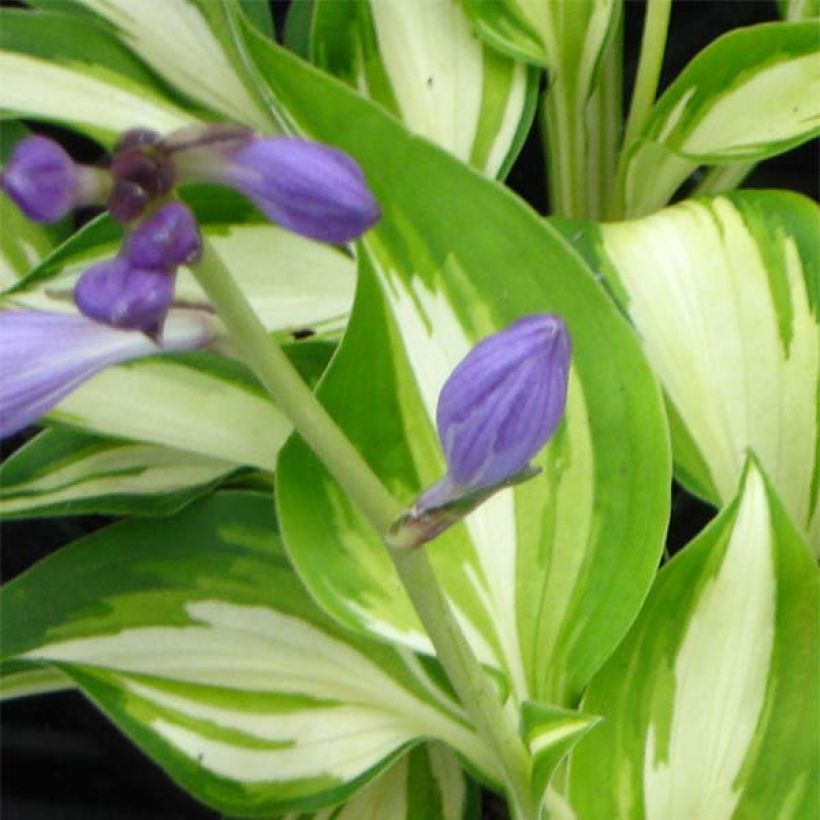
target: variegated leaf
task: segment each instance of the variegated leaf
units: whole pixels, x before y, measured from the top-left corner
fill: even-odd
[[[620,10],[620,0],[578,0],[569,5],[563,0],[495,0],[489,3],[482,0],[460,0],[482,37],[499,50],[516,58],[529,61],[548,69],[552,82],[572,83],[574,96],[585,102],[591,91],[602,53]]]
[[[29,696],[74,689],[76,684],[59,670],[41,664],[24,661],[13,660],[6,662],[0,662],[0,702]]]
[[[165,132],[196,122],[197,114],[185,110],[166,94],[162,85],[150,71],[92,19],[43,10],[30,11],[3,9],[0,13],[0,106],[4,116],[17,115],[67,124],[96,138],[104,144],[111,144],[120,132],[137,125]]]
[[[577,745],[571,761],[569,796],[577,819],[676,820],[760,817],[799,820],[811,817],[818,804],[816,756],[817,718],[817,570],[808,547],[793,527],[775,493],[754,462],[746,470],[739,495],[704,532],[665,567],[629,636],[592,683],[583,707],[605,717],[600,727]]]
[[[517,199],[428,142],[417,139],[374,106],[248,31],[250,51],[280,104],[316,139],[332,139],[360,161],[384,209],[383,221],[365,239],[354,314],[343,343],[319,389],[320,397],[390,489],[406,502],[441,475],[443,464],[432,421],[438,391],[450,370],[475,341],[526,312],[555,311],[567,318],[575,349],[567,418],[562,430],[537,460],[544,474],[518,488],[501,492],[428,549],[439,576],[480,659],[507,674],[516,698],[565,703],[572,700],[624,634],[654,576],[667,516],[668,451],[657,387],[626,326],[577,255]],[[277,480],[278,505],[289,553],[315,597],[343,623],[426,650],[430,648],[399,586],[379,538],[303,444],[294,438],[280,456]]]
[[[49,417],[95,434],[151,444],[196,454],[189,466],[200,472],[210,458],[236,466],[249,465],[272,470],[279,450],[292,429],[289,421],[275,408],[243,367],[213,355],[163,357],[133,362],[103,371],[65,399]],[[352,258],[337,250],[302,238],[270,224],[226,225],[212,222],[203,229],[234,272],[235,277],[269,330],[284,333],[305,329],[330,333],[345,326],[355,279]],[[120,233],[102,217],[59,248],[5,298],[14,307],[55,311],[72,310],[71,289],[78,276],[96,260],[117,254]],[[184,270],[178,276],[177,298],[192,303],[205,303],[202,293],[189,272]],[[157,458],[173,463],[179,454],[168,453]]]
[[[355,263],[350,256],[332,247],[308,240],[270,223],[229,224],[212,223],[203,225],[203,232],[232,270],[236,279],[262,321],[270,331],[286,333],[303,329],[327,332],[343,329],[350,310],[355,282]],[[16,306],[54,311],[73,310],[70,294],[79,276],[94,263],[116,255],[121,241],[121,232],[102,218],[74,236],[13,289],[8,296]],[[207,304],[206,299],[190,271],[183,267],[178,275],[175,293],[177,300],[191,304]]]
[[[757,454],[796,524],[817,550],[820,546],[818,407],[820,403],[820,250],[817,231],[820,215],[816,204],[791,193],[743,191],[710,200],[688,201],[641,220],[601,225],[570,225],[565,234],[587,253],[592,265],[602,272],[615,296],[629,316],[668,397],[678,478],[691,490],[719,506],[732,498],[749,448]]]
[[[408,3],[403,0],[369,0],[353,3],[320,0],[314,3],[311,50],[315,63],[341,78],[401,118],[410,130],[430,139],[458,157],[491,175],[504,176],[529,130],[536,101],[537,76],[522,63],[514,61],[485,46],[476,38],[457,0],[425,0],[419,3]]]
[[[225,22],[220,13],[218,4],[204,0],[145,0],[135,3],[130,0],[77,0],[80,4],[111,24],[117,36],[168,83],[199,104],[232,121],[248,125],[263,132],[271,130],[273,123],[226,44]]]
[[[533,760],[532,787],[533,793],[539,801],[546,797],[545,793],[558,764],[562,761],[580,739],[600,722],[599,717],[572,710],[547,705],[542,703],[528,701],[522,704],[521,716],[522,732]]]
[[[475,787],[466,781],[463,771],[452,754],[440,744],[430,744],[412,749],[343,805],[308,814],[295,813],[289,814],[280,820],[468,820],[479,816],[479,802]]]
[[[780,153],[820,134],[820,20],[793,23],[777,22],[732,31],[716,40],[697,55],[657,102],[641,135],[629,149],[623,192],[626,216],[640,216],[664,206],[697,165],[758,160]]]
[[[484,777],[498,778],[494,760],[466,723],[435,667],[406,652],[343,632],[316,609],[293,574],[279,544],[269,497],[245,493],[224,493],[196,503],[172,519],[134,519],[91,536],[59,552],[6,586],[2,592],[2,647],[5,657],[55,664],[180,784],[220,812],[261,816],[291,810],[311,810],[344,800],[422,737],[445,741]],[[463,794],[463,780],[454,778],[455,798]]]
[[[44,432],[6,459],[0,466],[0,515],[4,519],[89,513],[119,514],[134,513],[162,515],[176,511],[237,469],[237,464],[157,445],[110,440],[73,430],[54,429]]]

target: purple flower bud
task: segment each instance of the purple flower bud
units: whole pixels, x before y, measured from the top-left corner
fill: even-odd
[[[0,438],[5,438],[35,421],[85,381],[107,366],[158,353],[195,349],[206,345],[214,336],[212,318],[204,312],[189,310],[172,311],[167,321],[163,344],[159,345],[141,333],[113,329],[96,323],[80,315],[28,311],[0,313],[0,404]]]
[[[122,253],[132,265],[142,268],[172,270],[179,266],[196,262],[201,257],[201,238],[195,218],[189,209],[181,203],[171,202],[160,208],[133,231],[125,241]]]
[[[350,156],[334,148],[295,138],[259,138],[232,133],[223,140],[208,140],[206,136],[175,151],[174,160],[178,180],[216,183],[232,187],[249,197],[269,219],[295,232],[311,238],[334,243],[347,242],[362,234],[378,220],[380,211],[360,168]]]
[[[140,330],[152,336],[158,335],[174,297],[174,274],[167,271],[135,267],[125,258],[121,256],[94,265],[81,276],[74,289],[74,300],[81,313],[93,320],[116,328]]]
[[[566,400],[571,348],[568,332],[563,321],[555,315],[541,314],[522,318],[504,330],[481,341],[454,370],[441,390],[437,410],[437,427],[448,465],[447,476],[422,494],[417,504],[419,509],[429,509],[458,500],[470,494],[490,489],[521,474],[555,431],[564,414]]]
[[[151,202],[169,193],[174,185],[174,169],[158,135],[146,129],[134,129],[123,134],[114,149],[109,170],[113,180],[113,186],[107,205],[112,216],[120,222],[127,223],[141,215]]]
[[[75,204],[75,191],[77,187],[77,166],[59,144],[52,140],[41,136],[30,136],[21,141],[15,148],[11,157],[0,178],[2,188],[28,218],[36,222],[45,223],[56,222],[68,214]]]

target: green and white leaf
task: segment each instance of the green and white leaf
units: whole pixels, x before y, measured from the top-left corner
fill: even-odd
[[[311,52],[314,63],[339,77],[398,116],[410,130],[429,139],[490,176],[504,176],[520,148],[531,123],[536,100],[537,75],[520,62],[516,62],[483,45],[471,31],[470,24],[457,0],[426,0],[420,3],[408,3],[403,0],[368,0],[358,3],[340,3],[333,0],[317,0],[314,5],[311,33]]]
[[[475,788],[470,785],[456,759],[447,749],[438,743],[414,747],[342,806],[328,808],[312,814],[288,814],[280,820],[423,820],[466,820],[479,817],[479,799]]]
[[[499,776],[488,750],[468,727],[461,711],[441,682],[439,670],[406,651],[350,635],[318,611],[293,574],[277,538],[270,499],[264,495],[225,493],[197,502],[172,519],[134,519],[97,533],[58,552],[6,586],[2,592],[1,644],[6,657],[53,664],[72,679],[139,746],[195,797],[224,813],[262,816],[294,810],[311,811],[346,799],[423,737],[450,744],[474,769],[495,782]],[[458,799],[465,784],[447,767]]]
[[[112,143],[120,132],[138,125],[164,132],[197,122],[197,113],[182,108],[159,79],[91,17],[80,17],[48,10],[2,9],[0,15],[0,108],[4,117],[16,115],[63,123],[86,133],[107,145]]]
[[[571,701],[620,640],[654,577],[666,522],[669,467],[665,425],[656,385],[625,323],[572,249],[515,197],[430,143],[418,139],[375,106],[248,31],[248,45],[279,104],[315,139],[332,139],[360,162],[384,208],[384,218],[362,243],[357,300],[346,336],[319,388],[320,398],[396,496],[407,501],[442,475],[444,465],[432,422],[437,393],[450,370],[477,340],[525,313],[555,311],[567,319],[576,346],[567,421],[537,462],[545,470],[539,478],[499,494],[428,548],[437,572],[480,659],[507,674],[515,698],[560,703]],[[305,446],[294,437],[279,458],[277,478],[278,506],[289,554],[315,598],[343,624],[429,652],[430,647],[404,596],[380,540]]]
[[[70,690],[76,688],[74,682],[57,669],[31,662],[14,660],[0,663],[0,702],[8,700],[61,691]]]
[[[166,447],[196,455],[187,465],[201,475],[206,464],[214,472],[219,460],[224,468],[251,465],[272,471],[278,452],[293,428],[240,364],[209,354],[144,359],[105,370],[70,395],[50,415],[50,419],[99,435]],[[211,225],[204,230],[231,268],[234,275],[269,330],[286,334],[306,327],[321,332],[339,331],[347,319],[355,280],[352,258],[332,248],[304,239],[270,224]],[[120,234],[100,219],[61,247],[9,295],[5,304],[19,308],[72,311],[71,290],[80,274],[97,260],[116,255]],[[205,303],[204,296],[186,269],[178,277],[177,298],[191,303]],[[177,452],[159,455],[157,450],[154,458],[172,465],[181,455]]]
[[[820,2],[817,0],[777,0],[778,9],[782,17],[787,20],[793,21],[820,17]]]
[[[772,817],[794,820],[811,817],[818,803],[817,750],[817,571],[813,557],[755,462],[746,469],[738,496],[707,529],[664,568],[630,635],[592,683],[582,707],[604,717],[602,724],[578,745],[571,760],[569,796],[577,819],[610,817],[622,819],[673,820]]]
[[[522,732],[533,761],[532,782],[533,793],[540,802],[547,798],[546,791],[554,772],[561,761],[567,756],[582,737],[600,722],[599,717],[568,709],[561,708],[537,702],[529,701],[522,704],[521,717]]]
[[[307,328],[328,332],[343,329],[351,307],[355,282],[355,263],[351,257],[335,248],[308,240],[270,223],[230,224],[206,224],[202,231],[232,271],[238,283],[269,331],[286,333],[296,329]],[[9,294],[16,306],[54,311],[73,310],[70,293],[79,276],[94,263],[117,255],[121,233],[99,222],[78,233]],[[175,293],[177,300],[191,304],[208,304],[205,296],[189,270],[182,267],[178,275]]]
[[[166,515],[176,511],[236,470],[236,464],[156,445],[105,439],[78,431],[58,428],[43,432],[0,464],[0,516],[5,519],[73,515],[86,513]]]
[[[138,125],[164,133],[198,122],[196,117],[118,75],[102,70],[92,72],[64,67],[46,60],[0,50],[0,107],[9,115],[64,123],[96,138],[105,144],[111,144],[120,132]]]
[[[563,0],[496,0],[492,3],[481,0],[460,0],[482,38],[501,52],[549,69],[551,86],[555,81],[572,84],[574,97],[584,101],[590,95],[603,50],[621,10],[621,0],[578,0],[569,4]]]
[[[638,217],[664,206],[697,165],[760,160],[783,152],[820,134],[820,20],[793,23],[775,22],[731,31],[707,46],[690,63],[657,102],[640,137],[625,150],[631,151],[626,168],[624,187],[625,214]]]
[[[625,309],[668,398],[678,478],[692,491],[720,507],[733,497],[749,449],[754,450],[795,522],[816,549],[820,549],[818,406],[820,402],[820,247],[817,230],[820,218],[817,205],[793,193],[743,191],[710,200],[688,201],[640,220],[601,225],[570,225],[567,234],[602,273],[619,303]]]
[[[49,236],[42,227],[26,219],[7,197],[3,196],[0,200],[0,224],[2,228],[0,235],[0,291],[13,285],[53,249]]]
[[[204,0],[167,0],[135,3],[130,0],[77,0],[80,4],[111,24],[116,36],[171,85],[196,102],[232,121],[244,124],[264,132],[272,130],[272,122],[241,70],[226,47],[220,25],[224,23],[214,3]]]

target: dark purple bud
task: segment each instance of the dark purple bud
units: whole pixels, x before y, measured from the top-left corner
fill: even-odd
[[[153,130],[141,128],[134,128],[121,134],[114,147],[114,153],[137,150],[159,146],[162,141],[161,135]]]
[[[137,184],[126,180],[119,180],[114,183],[111,195],[107,203],[108,209],[112,217],[122,224],[126,224],[140,216],[150,202],[150,195]]]
[[[417,506],[421,509],[437,507],[514,479],[529,467],[529,463],[556,430],[565,410],[571,350],[569,335],[563,320],[553,315],[541,314],[521,318],[506,329],[481,341],[454,370],[441,391],[437,409],[437,427],[448,465],[447,476],[422,495]]]
[[[221,143],[199,144],[189,150],[179,150],[174,156],[178,180],[212,182],[235,188],[252,200],[269,219],[295,232],[311,238],[334,243],[347,242],[361,235],[379,219],[380,211],[360,168],[350,156],[334,148],[295,138],[233,138]]]
[[[21,141],[15,148],[9,162],[0,175],[0,186],[28,218],[36,222],[45,223],[55,222],[66,216],[75,205],[75,191],[78,185],[77,166],[59,144],[52,140],[41,136],[30,136]]]
[[[184,204],[172,202],[161,207],[141,224],[127,237],[121,254],[135,267],[153,269],[172,270],[179,266],[194,263],[201,257],[201,239],[197,223],[191,211]]]
[[[133,267],[123,256],[94,265],[81,276],[74,289],[74,300],[81,313],[93,320],[120,329],[140,330],[151,336],[158,336],[173,299],[174,291],[174,275],[165,270],[155,270]]]
[[[29,311],[8,311],[0,313],[0,383],[0,438],[7,437],[35,421],[83,383],[107,366],[158,353],[194,349],[208,344],[214,337],[213,319],[209,314],[191,310],[175,310],[169,315],[161,346],[141,333],[124,331],[106,327],[79,315]]]
[[[174,186],[174,173],[173,166],[165,153],[158,148],[153,133],[138,129],[124,134],[113,154],[109,170],[113,180],[113,189],[107,205],[113,217],[121,222],[126,223],[138,217],[152,201],[169,193]]]

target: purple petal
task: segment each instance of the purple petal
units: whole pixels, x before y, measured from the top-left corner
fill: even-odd
[[[201,347],[213,338],[212,321],[208,315],[197,311],[186,310],[173,312],[168,320],[162,347],[141,333],[118,330],[99,324],[79,315],[29,311],[0,313],[0,374],[0,437],[7,437],[35,421],[85,381],[107,366],[153,354]]]
[[[93,320],[116,328],[138,330],[154,335],[159,332],[173,299],[174,291],[174,275],[164,270],[154,270],[132,267],[126,259],[119,257],[96,264],[82,275],[74,288],[74,300],[81,313]]]
[[[55,222],[67,215],[75,204],[75,194],[78,184],[77,166],[59,144],[52,140],[41,136],[30,136],[21,141],[15,148],[9,161],[0,177],[0,186],[28,218],[36,222],[45,223]]]
[[[171,202],[160,208],[133,231],[125,241],[122,253],[134,267],[143,268],[172,270],[179,266],[198,261],[201,255],[201,239],[197,223],[191,211],[183,204],[176,202]]]
[[[189,152],[182,150],[175,157],[180,180],[209,181],[233,187],[247,196],[273,221],[295,232],[311,238],[334,243],[347,242],[361,235],[379,219],[380,211],[360,168],[350,156],[334,148],[295,138],[234,138],[221,145],[199,146]]]
[[[522,318],[506,329],[480,342],[455,369],[442,389],[437,409],[437,426],[448,463],[448,476],[453,482],[469,491],[486,488],[508,479],[521,472],[544,445],[560,423],[565,408],[570,356],[570,340],[565,324],[556,316],[543,314]]]

